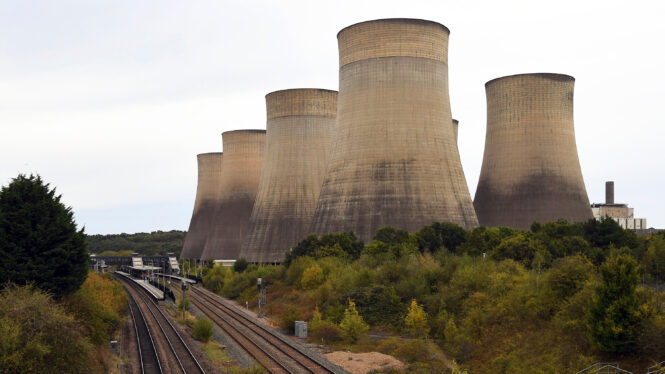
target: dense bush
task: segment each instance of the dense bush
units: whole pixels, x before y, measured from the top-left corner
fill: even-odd
[[[65,306],[70,313],[85,326],[88,331],[88,335],[93,343],[97,345],[107,344],[111,339],[112,334],[120,328],[127,309],[127,296],[122,286],[111,278],[110,274],[102,275],[90,272],[85,282],[79,290],[67,298]]]
[[[235,262],[233,267],[234,271],[241,273],[242,272],[246,269],[247,269],[248,265],[249,265],[247,261],[244,257],[238,258]]]
[[[208,342],[213,335],[214,331],[213,324],[209,319],[204,316],[197,318],[197,319],[192,328],[192,333],[195,338],[200,341],[204,342]]]
[[[295,332],[295,321],[302,320],[304,319],[300,311],[294,307],[291,306],[286,308],[282,313],[279,322],[279,326],[286,331],[292,334]]]
[[[317,258],[327,257],[331,255],[347,257],[351,259],[355,259],[359,257],[364,245],[362,241],[357,238],[355,234],[351,232],[345,233],[326,234],[319,237],[313,234],[311,234],[286,253],[284,264],[288,267],[295,258],[306,256]]]
[[[93,347],[86,338],[84,329],[69,315],[45,293],[31,288],[8,285],[0,293],[0,373],[80,373],[99,372],[100,368],[96,367]]]
[[[600,269],[602,281],[596,292],[596,296],[590,310],[589,328],[593,341],[602,351],[612,353],[622,353],[631,351],[637,342],[640,326],[639,302],[636,291],[639,279],[636,261],[629,256],[622,255],[608,260]]]

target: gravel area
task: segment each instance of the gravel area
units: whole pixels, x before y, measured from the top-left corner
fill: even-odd
[[[229,337],[223,332],[220,327],[213,323],[214,331],[212,339],[224,346],[225,346],[228,354],[238,365],[244,368],[250,368],[256,365],[258,365],[255,360],[251,357]],[[190,306],[189,313],[197,317],[205,316],[205,314],[198,310],[194,304],[190,302]],[[200,348],[196,348],[204,355],[206,354],[200,350]]]
[[[127,363],[124,367],[124,373],[133,374],[141,374],[141,367],[138,352],[138,348],[136,340],[136,334],[131,314],[128,312],[123,325],[123,330],[121,339],[119,344],[123,353],[123,358],[127,358]]]
[[[392,356],[377,352],[359,353],[353,353],[341,351],[336,351],[325,355],[326,358],[335,364],[341,366],[350,373],[355,374],[364,374],[373,370],[393,368],[397,369],[401,369],[405,367],[404,363]]]

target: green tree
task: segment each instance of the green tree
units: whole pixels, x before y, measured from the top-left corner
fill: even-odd
[[[410,330],[411,334],[417,337],[426,337],[429,332],[427,317],[426,313],[421,306],[417,303],[415,299],[412,299],[408,312],[404,320],[406,327]]]
[[[243,272],[248,266],[249,265],[247,260],[243,257],[237,259],[234,264],[233,267],[234,271],[238,272],[239,273]]]
[[[655,236],[650,239],[648,249],[642,260],[643,269],[650,279],[650,281],[659,283],[665,281],[665,240],[659,236]]]
[[[603,352],[616,353],[623,353],[631,351],[639,334],[640,318],[638,310],[639,303],[636,291],[639,280],[638,267],[636,262],[630,255],[622,255],[609,258],[606,263],[601,266],[600,271],[602,283],[596,290],[596,294],[590,309],[590,315],[588,325],[592,340]]]
[[[434,222],[432,225],[426,226],[419,230],[415,235],[418,245],[420,251],[424,253],[426,251],[433,253],[443,246],[453,253],[457,252],[457,247],[466,242],[467,236],[467,232],[461,227],[455,224],[448,222]]]
[[[304,271],[301,280],[301,285],[303,289],[311,289],[315,288],[319,285],[324,281],[324,274],[322,269],[319,265],[315,263]]]
[[[31,284],[58,297],[74,292],[82,285],[86,278],[89,257],[83,228],[78,232],[71,208],[65,206],[61,201],[61,195],[55,195],[55,189],[50,189],[48,184],[44,184],[39,176],[32,176],[19,175],[0,191],[0,284],[11,282],[21,285]]]
[[[369,327],[363,320],[356,309],[355,304],[351,299],[348,299],[348,306],[345,310],[343,319],[340,323],[340,327],[343,337],[352,343],[356,343],[369,329]]]

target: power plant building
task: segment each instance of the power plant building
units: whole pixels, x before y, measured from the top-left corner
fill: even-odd
[[[224,155],[222,165],[223,171],[220,182],[221,196],[218,202],[210,234],[201,257],[204,260],[234,260],[238,258],[242,243],[249,229],[249,222],[256,196],[263,163],[266,135],[266,130],[238,130],[223,132],[222,137]]]
[[[222,165],[223,153],[204,153],[197,155],[198,173],[197,189],[194,207],[189,227],[180,256],[181,259],[196,259],[201,258],[208,236],[211,230],[217,204],[221,196],[221,185]]]
[[[334,130],[337,107],[337,91],[318,89],[290,89],[271,93],[266,96],[267,118],[267,128],[265,158],[257,196],[250,221],[249,232],[243,243],[240,255],[250,262],[261,263],[273,263],[282,262],[287,251],[310,233],[309,229],[325,174]]]
[[[519,229],[528,229],[534,221],[545,222],[564,219],[571,223],[590,219],[592,215],[577,153],[573,120],[573,100],[574,78],[567,75],[543,73],[514,75],[495,79],[486,83],[487,107],[487,126],[484,157],[474,203],[479,222],[484,226],[507,226]]]
[[[413,232],[435,221],[453,222],[467,229],[476,227],[478,223],[462,168],[453,129],[448,88],[448,28],[435,22],[411,19],[386,19],[358,23],[338,32],[339,56],[339,91],[336,130],[327,172],[312,222],[311,231],[319,234],[352,231],[365,242],[370,241],[377,229],[387,225]]]
[[[606,217],[614,219],[623,229],[640,230],[647,230],[647,225],[646,218],[634,218],[634,208],[630,208],[627,204],[619,203],[615,203],[614,198],[614,182],[609,180],[606,184],[606,200],[604,204],[600,203],[591,204],[591,208],[593,215],[593,217],[599,220]]]

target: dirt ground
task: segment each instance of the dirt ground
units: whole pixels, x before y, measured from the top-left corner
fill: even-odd
[[[404,363],[403,363],[392,356],[377,352],[359,353],[353,353],[341,351],[336,351],[331,353],[325,354],[326,358],[333,363],[344,368],[344,369],[353,374],[364,374],[373,370],[391,368],[401,369],[405,367]]]

